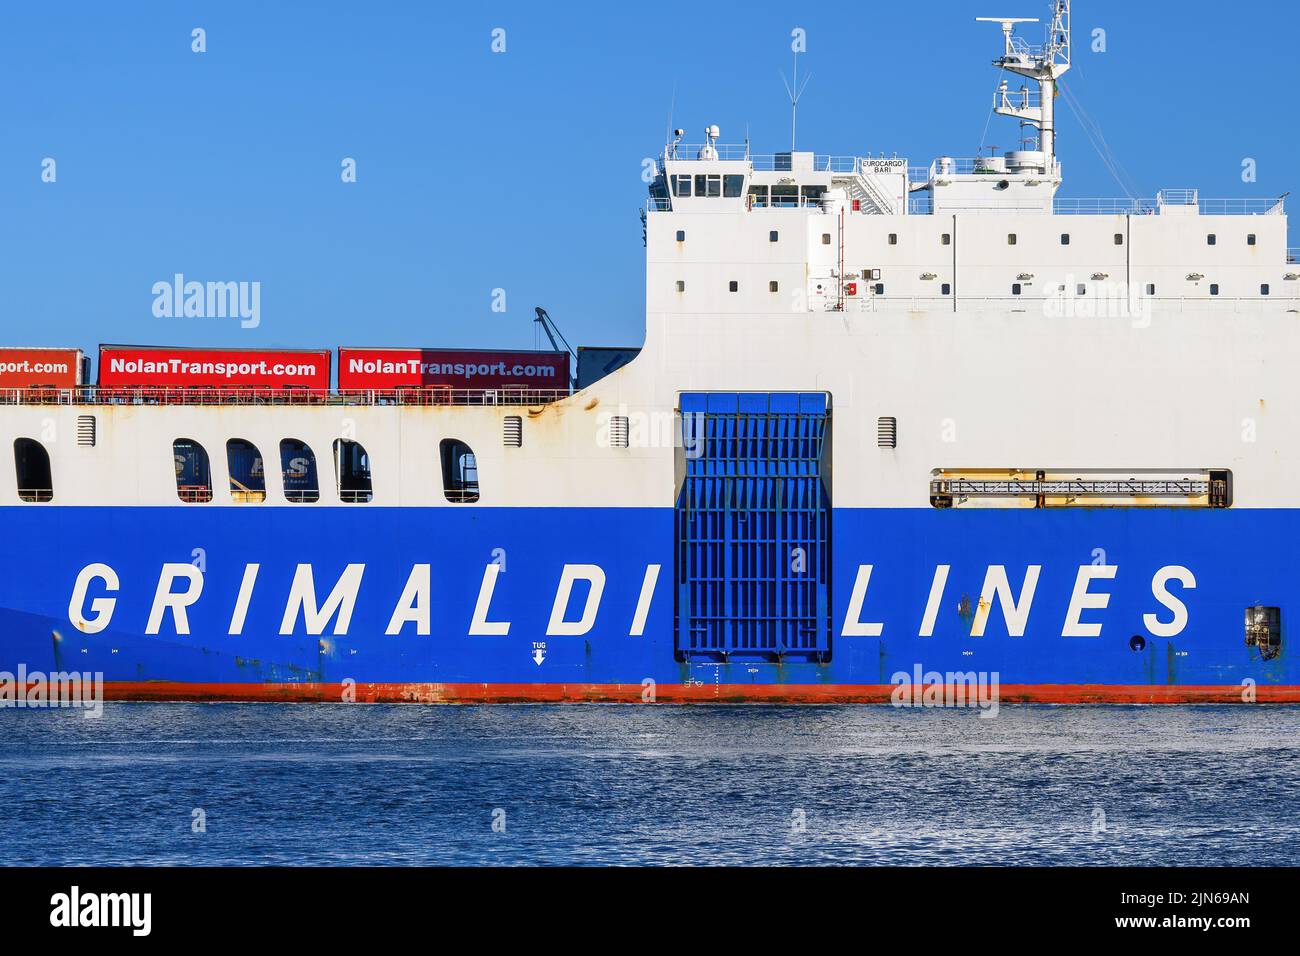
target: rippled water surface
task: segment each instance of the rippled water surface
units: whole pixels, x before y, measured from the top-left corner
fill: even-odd
[[[0,711],[0,837],[9,862],[37,864],[485,864],[673,863],[678,864],[1300,864],[1300,709],[1258,707],[1005,707],[991,720],[967,711],[900,710],[884,707],[522,706],[471,707],[109,704],[100,720],[65,711]],[[195,810],[201,810],[206,832],[194,832]]]

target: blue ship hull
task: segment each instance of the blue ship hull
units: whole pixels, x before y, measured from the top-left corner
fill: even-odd
[[[701,652],[682,637],[682,570],[675,509],[389,508],[11,507],[0,509],[5,534],[0,557],[0,670],[102,672],[110,697],[338,699],[349,691],[360,700],[888,700],[900,674],[996,674],[1005,700],[1296,700],[1300,681],[1285,638],[1271,657],[1245,642],[1243,612],[1254,604],[1277,606],[1284,623],[1295,613],[1293,564],[1281,550],[1297,515],[1290,510],[1122,509],[1033,510],[833,509],[830,524],[825,642],[818,650]],[[320,634],[309,634],[304,614],[281,632],[295,571],[310,564],[321,604],[349,563],[365,565],[345,632],[334,615]],[[565,564],[593,565],[604,571],[604,587],[589,631],[579,635],[547,634]],[[1014,636],[996,600],[982,637],[970,635],[988,567],[1004,565],[1012,596],[1019,597],[1028,565],[1042,566],[1021,636]],[[189,634],[178,633],[176,615],[166,609],[156,634],[145,633],[164,562],[200,566],[203,591],[185,610]],[[429,634],[412,621],[386,634],[414,565],[429,564]],[[1176,616],[1153,592],[1153,576],[1171,565],[1190,571],[1195,586],[1167,585],[1187,613],[1181,634],[1160,638],[1147,624]],[[1101,626],[1096,637],[1062,636],[1081,568],[1112,566],[1113,578],[1091,581],[1087,593],[1109,597],[1080,611],[1079,621]],[[508,634],[470,634],[489,564],[499,568],[484,617]],[[229,630],[248,564],[260,565],[240,634]],[[79,573],[96,562],[113,569],[118,588],[91,577],[79,607],[72,599]],[[920,635],[938,564],[951,567],[928,637]],[[91,602],[114,598],[108,626],[85,634],[71,618],[97,618]],[[560,615],[568,623],[581,619],[590,589],[580,581]],[[859,608],[850,607],[863,565],[872,568]],[[662,568],[646,599],[648,567]],[[643,603],[643,633],[631,633]]]

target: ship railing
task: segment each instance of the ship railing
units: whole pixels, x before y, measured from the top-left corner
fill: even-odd
[[[823,209],[825,200],[821,198],[794,196],[774,196],[762,197],[751,195],[747,199],[747,207],[751,209],[803,208]]]
[[[1041,91],[1037,88],[1022,87],[1014,90],[1009,87],[1005,90],[999,89],[993,93],[993,109],[1005,108],[1016,109],[1031,109],[1040,108],[1042,104]]]
[[[1196,205],[1202,215],[1257,215],[1280,214],[1284,211],[1284,198],[1214,198],[1200,199],[1192,190],[1192,202],[1171,202],[1163,193],[1155,199],[1101,198],[1058,198],[1053,200],[1053,210],[1056,215],[1151,215],[1158,214],[1162,206],[1187,205]]]
[[[677,143],[676,145],[667,147],[660,158],[661,170],[663,161],[695,161],[703,159],[703,161],[745,161],[751,158],[747,144],[699,144]]]
[[[1141,215],[1154,214],[1158,208],[1156,200],[1135,198],[1131,199],[1121,198],[1078,198],[1070,197],[1053,199],[1053,212],[1057,215]]]
[[[754,171],[765,172],[793,171],[793,158],[790,152],[758,154],[750,154],[746,145],[716,144],[711,147],[713,153],[707,152],[708,147],[702,144],[678,144],[675,150],[666,151],[657,161],[658,172],[665,172],[665,162],[702,161],[748,161]],[[813,154],[813,172],[852,173],[858,171],[862,160],[856,156]]]
[[[1009,479],[987,480],[960,478],[933,479],[930,484],[930,495],[946,495],[966,497],[1031,497],[1046,496],[1063,497],[1192,497],[1208,495],[1210,491],[1209,479],[1081,479]]]
[[[927,174],[914,181],[928,182],[938,178],[957,175],[981,175],[1005,177],[1009,174],[1014,175],[1023,174],[1027,170],[1011,170],[999,165],[998,160],[1005,164],[1005,157],[986,157],[964,158],[943,157],[933,162],[928,169]],[[1059,162],[1053,161],[1051,169],[1040,175],[1059,176],[1061,171]]]
[[[859,171],[861,160],[855,156],[837,156],[814,153],[812,167],[813,172],[852,173]],[[773,154],[761,154],[750,157],[754,171],[765,172],[779,172],[792,171],[792,157],[790,153],[777,153]]]
[[[1199,196],[1199,190],[1191,188],[1164,188],[1157,193],[1156,199],[1157,205],[1180,205],[1189,206],[1198,204]]]
[[[1198,204],[1201,214],[1208,215],[1280,215],[1284,214],[1285,198],[1236,198],[1214,199],[1200,199]]]
[[[1106,295],[1069,296],[1036,294],[1018,296],[958,295],[954,306],[962,312],[996,311],[1014,313],[1038,314],[1048,321],[1058,321],[1072,317],[1101,320],[1113,317],[1145,322],[1153,305],[1169,315],[1191,314],[1242,315],[1277,315],[1300,312],[1300,298],[1293,296],[1190,296]],[[856,313],[896,313],[908,311],[954,311],[953,295],[871,295],[847,298],[844,308],[840,307],[834,295],[818,310],[829,314]]]
[[[1044,55],[1044,47],[1040,45],[1035,45],[1031,44],[1022,37],[1015,35],[1007,36],[1007,43],[1013,53],[1018,56],[1027,59],[1029,58],[1040,57]]]
[[[512,386],[495,388],[461,389],[435,386],[361,390],[271,389],[230,387],[220,388],[133,388],[83,386],[70,389],[43,387],[0,389],[0,405],[49,405],[138,406],[142,405],[291,406],[532,406],[552,403],[569,397],[568,389],[542,389]]]

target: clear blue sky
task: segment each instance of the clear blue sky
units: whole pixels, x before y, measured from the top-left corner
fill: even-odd
[[[922,166],[938,155],[971,156],[981,142],[998,73],[988,65],[1000,46],[997,26],[974,23],[975,15],[1044,16],[1045,0],[942,0],[888,4],[569,3],[303,2],[144,0],[11,3],[0,8],[0,281],[4,292],[2,344],[95,346],[101,342],[259,347],[344,344],[533,347],[532,306],[544,304],[574,344],[636,345],[643,339],[642,160],[661,148],[675,86],[674,120],[696,142],[705,123],[719,123],[726,143],[749,137],[757,153],[786,148],[789,116],[778,71],[790,69],[790,30],[806,29],[811,79],[800,108],[800,147],[833,154],[897,153]],[[1300,16],[1295,4],[1078,0],[1075,12],[1076,69],[1067,79],[1144,196],[1164,186],[1199,186],[1203,196],[1273,196],[1300,186],[1294,47]],[[178,272],[192,279],[261,282],[261,326],[247,331],[230,319],[155,319],[151,285]],[[1122,195],[1067,109],[1059,120],[1067,196]],[[995,117],[983,142],[1010,148],[1017,138],[1013,122]],[[342,158],[356,158],[358,183],[340,182]],[[194,27],[206,29],[207,53],[190,52]],[[57,161],[57,183],[40,182],[44,157]],[[1258,182],[1242,183],[1241,161],[1258,162]],[[494,288],[506,289],[507,313],[490,310]],[[1106,53],[1091,53],[1092,30],[1106,30]],[[506,53],[491,52],[492,29],[505,29]]]

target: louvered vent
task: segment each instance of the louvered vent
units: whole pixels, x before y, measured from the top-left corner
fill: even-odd
[[[76,436],[78,445],[92,447],[96,445],[96,419],[94,415],[81,415],[77,417]]]
[[[878,447],[885,448],[897,448],[897,417],[879,417],[878,422]]]
[[[611,416],[609,432],[610,436],[610,447],[627,448],[629,443],[629,416]]]
[[[522,420],[521,416],[510,415],[504,417],[503,432],[503,445],[510,447],[522,447]]]

